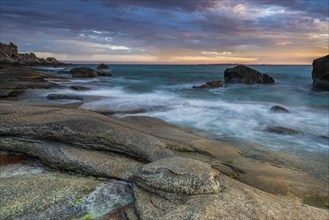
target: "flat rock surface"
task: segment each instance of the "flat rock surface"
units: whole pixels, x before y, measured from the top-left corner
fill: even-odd
[[[325,207],[328,195],[325,182],[295,168],[282,168],[277,164],[268,163],[254,159],[250,155],[231,146],[218,141],[206,139],[198,135],[189,133],[161,120],[148,117],[132,117],[119,120],[86,110],[51,107],[40,107],[9,101],[0,103],[0,147],[4,150],[24,153],[38,158],[45,164],[51,167],[65,171],[72,171],[76,173],[128,180],[133,183],[136,215],[141,219],[251,219],[304,219],[326,219],[327,210],[306,206],[304,203]],[[289,163],[289,156],[283,157]]]

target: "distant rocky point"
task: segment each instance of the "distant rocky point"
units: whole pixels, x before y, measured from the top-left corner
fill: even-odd
[[[313,85],[314,87],[326,90],[329,90],[329,55],[326,55],[326,56],[316,59],[313,62],[313,69],[312,73]]]
[[[254,69],[251,68],[244,65],[239,65],[233,68],[228,68],[224,71],[224,75],[225,83],[243,83],[247,84],[264,83],[275,83],[274,79],[270,76],[266,74],[263,74]]]
[[[17,65],[38,66],[59,66],[66,65],[66,64],[61,62],[57,60],[53,57],[49,57],[45,59],[37,57],[34,53],[18,53],[18,49],[16,45],[14,43],[10,42],[9,44],[0,43],[0,64],[10,64]]]
[[[98,67],[97,65],[97,70],[110,69],[108,65],[101,63]]]

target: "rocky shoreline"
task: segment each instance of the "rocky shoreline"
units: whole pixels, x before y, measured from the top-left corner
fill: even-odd
[[[2,99],[0,105],[0,151],[23,154],[25,158],[34,158],[50,170],[46,172],[24,172],[11,176],[5,175],[8,165],[0,165],[0,196],[2,200],[0,219],[39,219],[43,218],[66,219],[78,218],[83,219],[328,219],[328,189],[328,183],[326,166],[306,169],[306,164],[315,162],[255,147],[240,147],[208,138],[158,119],[147,117],[126,117],[121,119],[78,108],[74,105],[34,103],[23,103],[14,99],[28,89],[38,89],[57,88],[56,83],[49,83],[45,76],[26,66],[15,66],[11,64],[2,64],[0,68]],[[109,183],[114,180],[120,180],[123,184],[114,186]],[[90,209],[90,198],[96,198],[97,203]],[[97,195],[99,187],[109,188]],[[102,201],[108,201],[107,205],[102,206]],[[113,206],[111,202],[118,204]]]

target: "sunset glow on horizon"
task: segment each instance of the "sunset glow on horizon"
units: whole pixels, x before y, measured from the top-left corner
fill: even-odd
[[[234,0],[189,0],[184,1],[114,0],[101,0],[97,1],[83,0],[54,1],[20,0],[2,0],[0,4],[1,10],[0,28],[1,32],[0,41],[6,43],[13,42],[17,44],[20,52],[33,52],[42,57],[52,56],[64,62],[115,63],[148,64],[222,64],[230,63],[253,64],[311,64],[314,59],[328,54],[329,28],[328,24],[329,4],[327,0],[295,0],[291,1],[279,0],[256,0],[252,1]]]

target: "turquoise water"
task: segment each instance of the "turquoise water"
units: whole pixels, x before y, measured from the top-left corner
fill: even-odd
[[[192,90],[192,86],[199,85],[211,80],[224,80],[224,69],[233,67],[233,65],[111,65],[111,72],[115,75],[111,77],[99,77],[92,79],[71,79],[67,82],[61,82],[65,85],[82,85],[93,89],[89,91],[58,90],[54,91],[47,91],[47,93],[63,93],[81,95],[95,96],[95,100],[85,102],[80,108],[102,111],[137,112],[143,112],[136,114],[118,114],[119,117],[130,115],[143,115],[157,117],[176,124],[200,130],[216,138],[223,139],[237,138],[275,149],[303,149],[309,151],[328,151],[329,121],[329,92],[312,89],[311,66],[279,66],[267,65],[249,66],[263,73],[267,73],[275,79],[276,85],[263,85],[225,84],[222,88],[207,90]],[[272,133],[265,131],[268,126],[280,126],[302,131],[300,135],[288,135]],[[274,105],[282,105],[292,113],[274,113],[269,110]],[[86,65],[95,69],[97,65]]]

